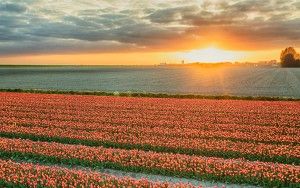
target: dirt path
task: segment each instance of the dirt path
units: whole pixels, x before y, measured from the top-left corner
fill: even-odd
[[[201,185],[204,187],[217,187],[236,188],[260,188],[256,186],[247,185],[231,184],[217,182],[207,181],[201,181],[192,179],[182,178],[172,177],[168,176],[156,175],[140,173],[126,172],[117,170],[105,169],[103,170],[99,170],[99,171],[104,173],[113,175],[118,177],[122,177],[127,176],[137,179],[140,179],[145,178],[151,181],[156,182],[164,182],[177,183],[181,182],[184,183],[188,183],[197,186]]]

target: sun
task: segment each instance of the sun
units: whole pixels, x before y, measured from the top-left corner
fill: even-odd
[[[176,53],[176,58],[177,58],[189,61],[190,62],[205,62],[209,63],[224,62],[229,62],[236,61],[240,59],[245,55],[243,52],[237,51],[233,51],[225,50],[214,47],[207,47],[209,48],[199,49],[193,50],[185,52],[180,52]]]

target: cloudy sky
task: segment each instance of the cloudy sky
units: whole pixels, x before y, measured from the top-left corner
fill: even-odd
[[[186,58],[191,61],[205,61],[205,56],[210,55],[224,57],[224,61],[228,60],[253,61],[277,59],[281,49],[289,46],[300,47],[300,0],[188,0],[148,0],[43,0],[0,0],[0,63],[4,64],[25,63],[84,64],[155,64],[165,61],[175,61]],[[216,62],[223,59],[215,58]]]

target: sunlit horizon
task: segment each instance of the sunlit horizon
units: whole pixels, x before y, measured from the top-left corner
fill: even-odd
[[[155,65],[163,63],[172,64],[181,64],[183,60],[186,64],[199,62],[200,63],[209,63],[232,62],[238,62],[242,63],[247,62],[255,63],[274,60],[279,61],[279,56],[281,49],[272,50],[266,51],[262,50],[258,51],[243,51],[225,50],[221,48],[210,46],[209,47],[185,51],[173,52],[145,52],[111,53],[96,53],[74,54],[41,54],[0,57],[0,65],[71,65]]]

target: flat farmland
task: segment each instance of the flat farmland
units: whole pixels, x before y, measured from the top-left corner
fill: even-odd
[[[6,185],[36,187],[64,187],[68,186],[99,187],[190,187],[197,186],[185,183],[174,184],[168,181],[153,181],[149,179],[141,179],[125,177],[118,177],[111,174],[101,173],[101,169],[110,169],[125,172],[131,172],[194,180],[237,184],[244,186],[249,185],[267,187],[300,187],[300,101],[217,100],[203,99],[146,98],[104,96],[17,93],[9,92],[0,92],[0,185]]]
[[[39,66],[0,66],[0,89],[22,89],[26,90],[31,89],[69,91],[90,91],[154,93],[183,94],[208,95],[218,95],[247,96],[286,97],[300,99],[300,69],[290,68],[256,67],[215,67],[211,68],[188,66],[123,66],[51,66],[47,67]]]

